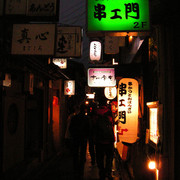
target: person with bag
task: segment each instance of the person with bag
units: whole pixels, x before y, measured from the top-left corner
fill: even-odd
[[[115,142],[114,131],[113,126],[114,126],[111,109],[106,105],[106,101],[105,99],[101,99],[100,103],[100,107],[97,110],[96,115],[97,113],[95,124],[95,134],[96,152],[96,158],[99,171],[100,180],[104,180],[106,177],[110,180],[114,179],[111,177],[112,165],[114,150],[114,140]]]

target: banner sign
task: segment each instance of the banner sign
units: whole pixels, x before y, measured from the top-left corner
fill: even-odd
[[[54,55],[55,27],[55,25],[53,24],[14,24],[13,29],[12,46],[11,53],[13,54],[32,55]]]
[[[138,130],[138,109],[139,101],[138,103],[139,95],[139,90],[138,81],[134,79],[130,78],[124,78],[120,80],[118,86],[118,122],[119,120],[118,127],[118,135],[120,140],[124,142],[131,143],[132,143],[136,142],[137,138]]]
[[[80,57],[81,55],[81,47],[82,35],[82,31],[81,27],[57,27],[57,32],[56,49],[55,56],[58,57]]]
[[[145,31],[149,30],[150,26],[149,17],[149,1],[147,0],[86,0],[88,1],[87,10],[87,19],[88,31],[141,31]]]
[[[114,68],[89,68],[88,71],[88,86],[93,87],[103,87],[116,86],[115,72]]]

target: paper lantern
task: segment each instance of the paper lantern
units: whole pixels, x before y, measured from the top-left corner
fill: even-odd
[[[53,58],[53,63],[59,67],[61,69],[66,69],[67,67],[67,59],[61,58]]]
[[[118,131],[119,137],[123,142],[132,143],[136,142],[137,138],[138,130],[138,108],[139,104],[138,100],[139,98],[139,90],[138,81],[134,79],[130,78],[124,78],[120,80],[118,86],[118,120],[119,122],[118,127]]]
[[[90,44],[90,60],[93,61],[99,61],[101,58],[101,51],[102,47],[101,46],[101,42],[97,41],[92,41]]]
[[[75,95],[75,81],[73,80],[66,80],[64,83],[64,95]]]
[[[117,92],[116,87],[106,87],[104,90],[105,97],[108,99],[110,99],[110,100],[115,98],[117,94]]]

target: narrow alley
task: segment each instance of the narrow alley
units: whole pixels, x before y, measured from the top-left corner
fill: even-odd
[[[0,148],[0,180],[83,180],[109,180],[180,180],[179,166],[180,158],[179,128],[180,114],[180,91],[178,87],[180,83],[180,53],[178,44],[180,40],[179,31],[180,24],[179,15],[179,9],[175,0],[170,1],[166,0],[22,0],[0,0]]]

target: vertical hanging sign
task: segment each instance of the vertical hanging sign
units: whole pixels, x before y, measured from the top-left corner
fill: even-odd
[[[119,119],[118,128],[118,135],[121,141],[129,143],[133,143],[136,142],[137,138],[138,130],[138,96],[139,98],[138,91],[138,81],[134,79],[130,78],[124,78],[120,80],[118,86],[118,121]]]
[[[82,37],[82,28],[80,27],[57,27],[57,34],[56,45],[55,56],[58,57],[81,57],[82,49],[82,43],[81,45]]]

